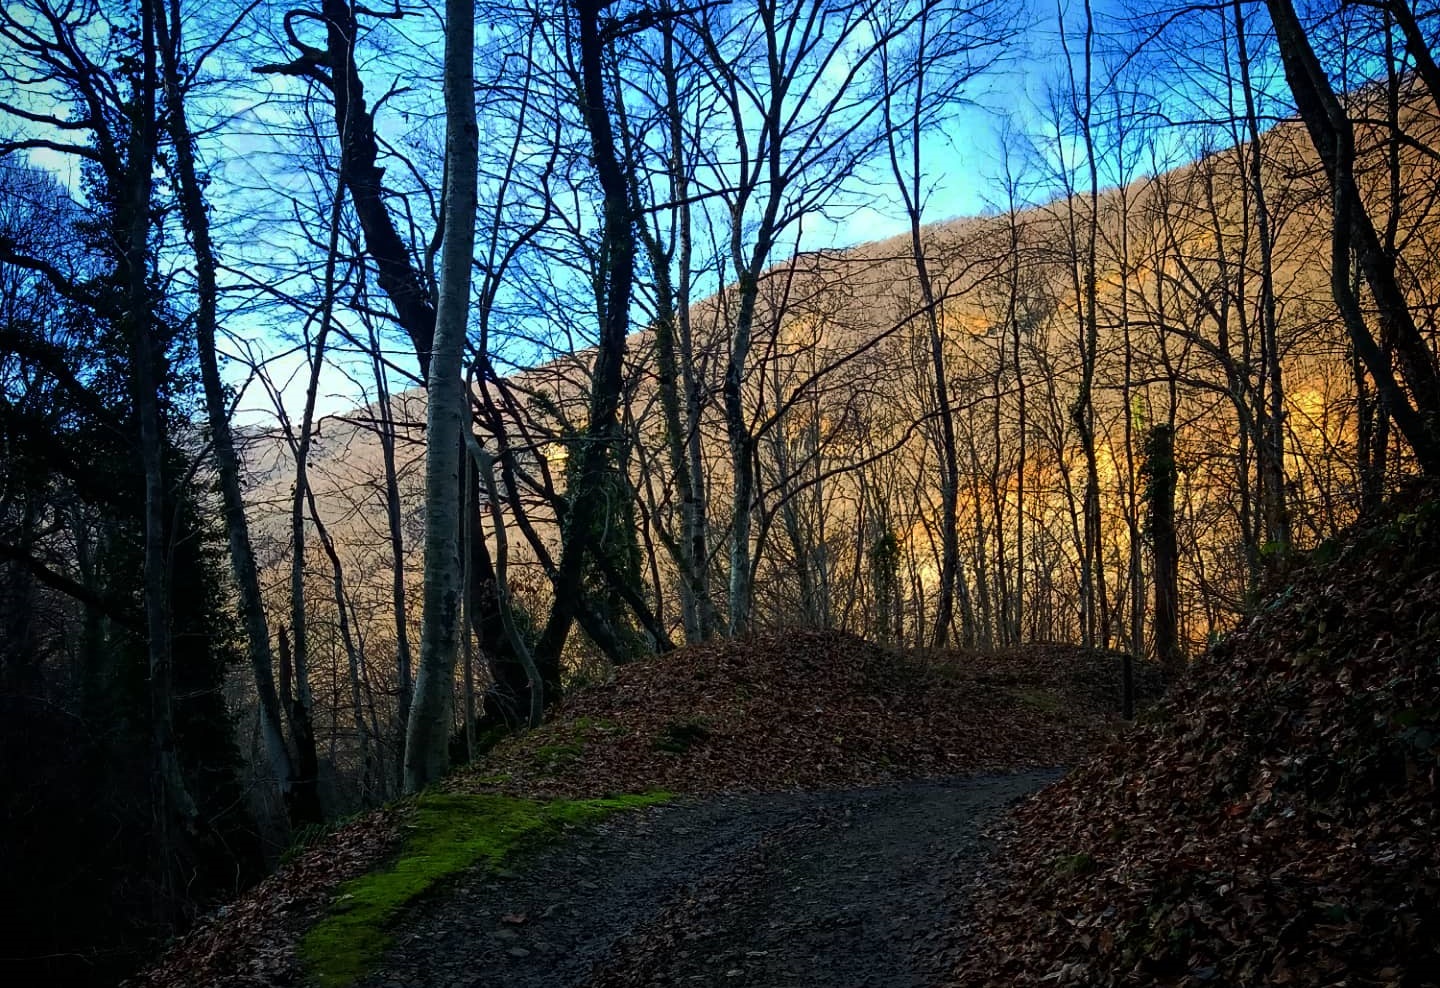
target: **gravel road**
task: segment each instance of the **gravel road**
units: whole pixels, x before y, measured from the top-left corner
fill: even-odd
[[[960,888],[987,848],[980,830],[1011,803],[1059,777],[1054,771],[911,783],[839,792],[738,795],[684,802],[614,816],[499,873],[478,870],[413,910],[396,931],[396,945],[365,988],[619,988],[686,986],[740,988],[920,988],[940,982],[961,942],[950,917],[960,902]]]

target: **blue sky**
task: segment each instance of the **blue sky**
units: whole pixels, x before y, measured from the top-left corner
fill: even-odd
[[[1037,202],[1054,196],[1057,149],[1075,161],[1074,151],[1047,121],[1047,91],[1065,83],[1065,64],[1056,26],[1057,7],[1035,2],[1023,15],[1030,23],[1006,61],[975,84],[965,105],[922,145],[929,175],[924,220],[932,222],[1004,208],[1002,139],[1010,143],[1010,168],[1025,174],[1024,199]],[[246,47],[233,64],[216,66],[234,82],[208,98],[208,117],[226,122],[203,145],[216,180],[211,189],[218,217],[244,220],[221,225],[220,237],[237,261],[282,272],[287,253],[299,260],[310,248],[286,232],[286,204],[274,194],[289,188],[315,197],[316,180],[286,162],[293,149],[273,135],[305,122],[290,109],[267,101],[287,87],[247,71],[265,49],[262,31],[258,47]],[[845,247],[901,233],[908,228],[886,160],[869,167],[838,209],[805,219],[800,249]],[[288,320],[290,330],[240,313],[230,319],[228,330],[272,358],[270,372],[290,409],[297,409],[303,388],[304,353],[294,348],[298,317]],[[380,26],[383,53],[364,67],[371,101],[395,81],[407,83],[401,53],[434,61],[425,38],[434,31],[415,21]],[[397,95],[380,119],[397,144],[418,135],[411,152],[432,154],[439,137],[433,119],[436,101],[419,91]],[[340,353],[337,366],[326,374],[322,384],[321,413],[341,410],[364,396],[356,381],[369,377],[369,368]],[[1110,43],[1133,29],[1118,3],[1096,3],[1097,26]],[[73,157],[39,150],[30,158],[78,191],[78,171]],[[251,388],[240,406],[240,420],[257,424],[271,414],[271,401],[261,388]],[[48,111],[55,105],[55,92],[34,87],[17,94],[23,105]],[[1163,141],[1170,164],[1179,163],[1187,154],[1178,131]],[[1073,6],[1067,13],[1071,46],[1078,49],[1081,8]],[[416,204],[421,230],[428,234],[428,204]],[[406,113],[407,102],[415,117],[432,116],[432,123],[417,125]],[[1141,72],[1131,74],[1140,90],[1153,83]],[[231,382],[241,385],[243,375],[232,365]],[[1170,102],[1174,94],[1150,93]],[[1105,83],[1100,69],[1095,86]],[[279,59],[278,46],[267,57]]]

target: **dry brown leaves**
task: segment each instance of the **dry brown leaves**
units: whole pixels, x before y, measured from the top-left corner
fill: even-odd
[[[1130,735],[1020,809],[1003,842],[998,870],[975,891],[977,934],[954,979],[959,986],[1070,985],[1440,985],[1440,811],[1436,787],[1440,763],[1440,501],[1413,498],[1384,521],[1321,553],[1274,595],[1258,615],[1199,663],[1188,683]]]
[[[482,761],[446,781],[450,788],[544,798],[664,789],[681,794],[850,786],[895,779],[1018,769],[1066,763],[1094,749],[1112,737],[1109,713],[1118,701],[1117,661],[1066,646],[1038,646],[997,654],[946,652],[910,661],[849,635],[789,630],[684,650],[620,669],[612,681],[576,694],[543,728],[503,743]],[[404,804],[365,815],[317,843],[245,896],[180,939],[153,969],[133,981],[135,988],[250,988],[298,983],[294,944],[327,904],[334,887],[382,862],[397,846]]]
[[[576,797],[658,788],[690,794],[748,790],[846,787],[899,779],[1033,768],[1070,762],[1109,737],[1107,690],[1118,692],[1118,661],[1065,646],[1037,646],[1002,654],[944,652],[915,661],[842,633],[792,630],[685,649],[668,656],[619,669],[613,681],[577,694],[546,727],[499,748],[476,768],[449,781],[456,788]]]
[[[157,965],[125,984],[140,988],[194,988],[201,985],[229,988],[258,988],[299,983],[300,974],[294,948],[304,930],[323,912],[335,887],[372,869],[397,848],[408,805],[403,803],[368,813],[324,836],[232,904],[203,919],[168,950]]]

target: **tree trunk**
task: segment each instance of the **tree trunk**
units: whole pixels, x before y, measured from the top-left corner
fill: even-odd
[[[117,191],[118,233],[123,237],[122,274],[126,295],[124,319],[132,348],[132,381],[144,483],[143,536],[143,593],[149,670],[148,683],[150,707],[156,833],[162,884],[170,892],[181,878],[176,868],[174,824],[193,831],[198,819],[198,810],[186,787],[179,760],[172,713],[173,679],[168,569],[167,492],[164,471],[164,428],[161,400],[163,351],[151,313],[149,267],[154,158],[156,150],[156,0],[147,0],[141,5],[140,64],[133,82],[126,187]]]
[[[396,681],[397,703],[395,736],[402,754],[413,695],[413,670],[406,601],[404,532],[395,453],[395,424],[389,389],[380,355],[379,340],[372,327],[370,334],[371,357],[376,383],[377,404],[380,422],[379,435],[384,471],[386,517],[392,553],[391,602],[396,638]],[[396,781],[403,787],[403,753],[396,761]]]
[[[671,244],[671,252],[662,251],[657,231],[646,237],[656,284],[657,313],[655,333],[659,375],[658,380],[670,467],[680,499],[681,531],[671,552],[679,572],[682,621],[688,643],[703,641],[713,633],[714,613],[709,591],[703,474],[700,470],[698,439],[700,409],[689,327],[689,286],[691,275],[691,223],[688,163],[682,154],[686,144],[675,63],[673,22],[662,22],[664,70],[671,158],[672,197],[678,204],[679,244]],[[679,286],[671,281],[670,260],[675,247],[679,247]]]
[[[1154,426],[1147,438],[1144,467],[1147,486],[1148,528],[1153,552],[1154,608],[1153,620],[1155,652],[1167,680],[1173,683],[1184,671],[1184,657],[1178,641],[1178,554],[1175,519],[1175,501],[1177,474],[1174,456],[1174,427],[1168,424]]]
[[[577,615],[593,638],[596,632],[613,638],[613,633],[585,609],[580,598],[584,564],[589,554],[604,555],[592,538],[613,470],[613,445],[617,429],[621,379],[634,277],[634,219],[631,212],[630,186],[616,150],[604,81],[605,42],[600,30],[600,15],[606,0],[574,0],[577,18],[584,121],[591,140],[593,158],[603,197],[604,223],[601,257],[601,333],[594,360],[588,420],[571,489],[566,492],[568,517],[559,567],[554,582],[555,599],[534,659],[542,674],[558,669],[561,650]]]
[[[1110,643],[1110,619],[1104,555],[1093,389],[1098,360],[1098,266],[1097,245],[1099,222],[1099,181],[1092,120],[1093,100],[1092,87],[1094,30],[1092,5],[1086,0],[1085,7],[1086,22],[1084,74],[1085,80],[1084,107],[1081,135],[1085,149],[1089,183],[1086,250],[1085,256],[1084,333],[1082,348],[1082,381],[1074,412],[1085,458],[1086,474],[1083,504],[1085,539],[1084,553],[1094,573],[1086,579],[1092,593],[1087,617],[1091,643],[1107,649]]]
[[[352,629],[350,607],[346,594],[343,566],[335,544],[321,518],[313,491],[307,487],[306,496],[312,522],[331,567],[331,588],[342,646],[345,652],[351,693],[351,716],[361,759],[361,793],[362,805],[371,805],[382,784],[377,772],[371,750],[370,737],[364,717],[364,660]]]
[[[941,427],[938,447],[941,463],[941,564],[938,602],[931,638],[934,648],[944,648],[952,629],[954,593],[959,566],[958,521],[959,470],[953,413],[950,400],[948,376],[938,306],[921,237],[919,206],[910,209],[910,236],[912,259],[921,291],[921,300],[924,307],[933,391]],[[918,172],[915,177],[918,186]]]
[[[479,444],[472,433],[467,430],[465,437],[485,493],[492,520],[496,543],[494,594],[496,604],[505,633],[531,687],[528,691],[527,725],[532,728],[540,726],[543,714],[544,690],[537,686],[542,680],[525,641],[514,619],[513,609],[510,603],[508,579],[508,542],[500,505],[501,501],[494,473],[493,459]],[[484,539],[482,534],[479,540],[483,545]]]
[[[1425,83],[1438,110],[1440,110],[1440,68],[1428,46],[1415,14],[1404,0],[1390,0],[1385,6],[1400,28],[1405,40],[1405,45],[1414,63],[1415,71]]]
[[[314,789],[295,789],[295,771],[283,734],[280,704],[274,681],[272,652],[240,479],[240,469],[217,358],[218,300],[217,265],[192,136],[189,130],[180,69],[181,21],[177,15],[170,30],[163,6],[156,5],[156,26],[160,45],[170,133],[175,155],[181,211],[192,242],[197,283],[196,339],[212,452],[218,479],[232,571],[237,588],[239,615],[246,634],[247,648],[256,689],[259,724],[265,752],[293,826],[321,822],[319,802],[313,798]]]
[[[1233,8],[1241,86],[1244,99],[1248,142],[1248,175],[1254,197],[1261,266],[1261,349],[1260,372],[1267,399],[1257,410],[1260,420],[1256,442],[1260,456],[1261,502],[1268,543],[1282,559],[1290,554],[1291,526],[1285,486],[1284,391],[1278,339],[1278,321],[1274,282],[1273,246],[1268,198],[1264,185],[1262,136],[1251,77],[1242,0],[1236,0]]]
[[[740,295],[723,386],[724,410],[732,476],[728,633],[732,637],[743,635],[750,627],[753,590],[751,556],[751,503],[754,497],[753,438],[750,434],[745,412],[743,393],[744,374],[750,347],[754,314],[758,293],[758,279],[752,270],[741,271],[739,282]]]
[[[443,234],[436,325],[428,376],[424,576],[423,607],[419,665],[405,748],[405,790],[413,793],[439,778],[448,769],[448,742],[459,627],[462,580],[459,552],[461,448],[468,406],[463,385],[463,353],[467,327],[477,204],[478,140],[473,83],[474,37],[474,4],[468,0],[447,0],[444,64],[444,95],[446,114],[446,184],[443,208]]]
[[[313,697],[310,685],[308,619],[305,597],[305,571],[307,556],[307,535],[305,517],[306,498],[309,494],[308,468],[315,427],[315,413],[328,336],[332,324],[343,195],[342,185],[337,184],[329,217],[328,246],[323,279],[323,292],[312,352],[306,353],[310,361],[309,374],[298,436],[293,438],[292,450],[295,466],[295,478],[291,496],[291,547],[290,604],[293,645],[285,662],[292,672],[294,691],[290,702],[291,734],[301,768],[295,785],[312,791],[296,797],[308,805],[318,805],[318,758],[313,727]],[[282,407],[280,414],[289,436],[289,420]]]
[[[313,810],[316,820],[324,820],[323,808],[319,796],[319,763],[307,685],[300,689],[295,656],[286,627],[282,624],[278,630],[280,693],[285,717],[296,749],[294,799]]]
[[[1440,368],[1417,326],[1395,275],[1394,259],[1386,254],[1363,203],[1353,174],[1354,142],[1352,126],[1311,46],[1289,0],[1267,0],[1289,86],[1329,179],[1335,199],[1335,260],[1353,249],[1379,312],[1382,339],[1394,352],[1395,361],[1410,392],[1409,398],[1398,388],[1391,367],[1361,319],[1357,300],[1350,296],[1348,280],[1332,272],[1332,288],[1354,343],[1389,407],[1392,418],[1410,444],[1426,476],[1440,475]]]

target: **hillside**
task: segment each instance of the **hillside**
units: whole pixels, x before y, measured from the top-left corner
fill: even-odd
[[[831,0],[418,4],[4,0],[0,29],[0,887],[0,985],[134,988],[931,988],[990,984],[1431,986],[1440,957],[1437,801],[1440,479],[1440,0],[1175,5]]]
[[[861,971],[881,985],[897,955],[955,988],[1025,985],[1354,985],[1406,988],[1435,985],[1440,963],[1440,666],[1440,501],[1431,489],[1411,489],[1380,516],[1321,546],[1275,580],[1255,617],[1198,660],[1185,681],[1118,738],[1106,726],[1117,691],[1114,658],[1053,645],[999,653],[942,653],[911,661],[843,634],[792,632],[688,649],[621,669],[613,680],[575,695],[543,729],[503,744],[429,800],[535,799],[542,806],[661,787],[684,796],[675,806],[569,835],[552,854],[507,856],[388,915],[385,976],[366,985],[482,973],[521,985],[574,984],[841,984]],[[435,809],[423,799],[365,816],[312,846],[256,891],[188,936],[139,984],[296,985],[309,930],[355,894],[336,887],[385,865]],[[1090,760],[1001,820],[1004,801],[1050,781],[1051,775],[977,776],[972,783],[907,783],[900,780],[1033,768],[1078,757]],[[978,826],[996,824],[1000,843],[983,868]],[[1143,693],[1154,694],[1154,674],[1142,668]]]
[[[1177,169],[1102,191],[1097,199],[1099,336],[1095,391],[1102,525],[1115,560],[1108,575],[1114,616],[1131,615],[1115,638],[1139,652],[1147,607],[1131,549],[1139,530],[1139,447],[1149,423],[1174,421],[1180,474],[1181,632],[1197,648],[1242,613],[1263,544],[1254,478],[1269,385],[1259,368],[1257,255],[1253,194],[1246,189],[1246,145],[1213,151]],[[865,560],[883,520],[901,544],[906,633],[917,636],[931,620],[938,572],[939,443],[913,268],[905,237],[840,250],[802,254],[765,274],[746,389],[760,480],[754,510],[758,625],[810,623],[877,637],[877,610]],[[1078,389],[1077,340],[1082,322],[1073,284],[1076,226],[1087,223],[1088,200],[1080,194],[1005,214],[934,222],[922,234],[937,289],[962,469],[959,512],[965,571],[982,633],[1002,641],[1007,620],[1020,640],[1075,640],[1081,574],[1074,518],[1084,466],[1069,408]],[[1265,135],[1264,186],[1276,230],[1273,257],[1293,529],[1298,543],[1309,545],[1349,522],[1362,496],[1366,394],[1358,393],[1348,344],[1330,295],[1328,207],[1303,126],[1283,121]],[[387,601],[391,566],[375,408],[321,420],[310,470],[319,513],[338,545],[350,598]],[[676,567],[665,547],[677,537],[680,499],[663,442],[653,335],[641,330],[628,338],[626,416],[643,589],[673,634],[679,635]],[[566,327],[578,351],[512,375],[500,401],[522,461],[563,490],[565,457],[588,387],[587,322]],[[697,420],[717,606],[722,609],[731,470],[719,398],[726,351],[727,292],[696,304],[691,316],[703,403]],[[252,517],[277,567],[287,556],[290,471],[278,444],[260,439],[252,447]],[[423,394],[409,391],[392,398],[405,534],[413,548],[419,535]],[[1417,296],[1433,293],[1436,228],[1423,208],[1399,216],[1395,236]],[[518,603],[537,612],[548,606],[547,577],[511,517],[512,578]],[[394,616],[378,605],[358,609],[376,678],[390,679]],[[1383,133],[1371,123],[1359,130],[1367,186],[1383,213]],[[1427,101],[1404,107],[1405,131],[1416,144],[1431,142],[1440,123]],[[557,549],[552,504],[527,489],[527,514],[549,553]],[[1404,151],[1401,187],[1434,187],[1438,162]],[[315,572],[315,621],[334,626],[328,573]],[[824,558],[824,593],[802,585]],[[403,553],[408,583],[418,586],[417,556]]]
[[[1258,614],[1197,663],[1189,680],[1122,739],[1020,809],[998,855],[999,872],[975,889],[976,913],[964,921],[982,929],[951,983],[968,988],[1032,985],[1287,985],[1419,986],[1440,984],[1440,669],[1440,505],[1433,490],[1404,496],[1380,519],[1318,548],[1303,567],[1280,582]]]
[[[939,654],[920,665],[852,637],[833,633],[793,632],[687,649],[621,669],[613,681],[580,693],[541,729],[508,741],[434,793],[365,815],[314,842],[253,891],[201,924],[178,943],[136,986],[295,984],[302,975],[305,934],[353,895],[336,889],[367,874],[386,875],[387,862],[410,860],[413,835],[440,824],[439,808],[454,799],[467,826],[483,827],[498,807],[560,807],[620,794],[663,790],[683,806],[702,808],[740,793],[822,793],[908,780],[1047,767],[1082,757],[1109,739],[1119,691],[1117,658],[1062,646],[1041,646],[996,656]],[[432,885],[446,885],[476,864],[467,860],[452,873],[437,874],[386,913],[386,928],[401,919]],[[748,825],[758,834],[792,818],[756,812]],[[492,866],[513,870],[524,857],[518,844],[492,860]],[[1154,698],[1159,684],[1152,669],[1140,668],[1141,696]],[[557,836],[555,828],[541,824],[533,832]]]
[[[1357,675],[1326,692],[1306,677],[1325,667],[1312,653],[1337,634],[1329,617],[1312,641],[1303,628],[1305,594],[1327,592],[1310,569],[1283,600],[1224,646],[1158,721],[1023,814],[1008,868],[981,921],[1010,960],[1002,979],[979,952],[960,969],[962,982],[1212,980],[1231,983],[1327,977],[1372,947],[1374,983],[1386,983],[1385,950],[1404,954],[1433,923],[1426,916],[1398,941],[1369,936],[1396,875],[1357,879],[1369,826],[1341,788],[1302,810],[1281,795],[1340,784],[1327,771],[1252,741],[1302,729],[1324,737],[1310,710],[1336,713],[1372,681]],[[552,726],[500,749],[447,787],[464,798],[585,799],[658,787],[687,795],[838,787],[1049,765],[1087,752],[1108,730],[1076,685],[1091,673],[1036,679],[1036,669],[1083,668],[1071,651],[1033,648],[967,665],[941,656],[941,671],[896,666],[888,653],[842,636],[787,633],[622,668],[605,685],[579,693]],[[777,398],[804,396],[761,444],[761,624],[808,620],[870,634],[885,630],[867,564],[877,523],[889,525],[904,553],[897,623],[914,637],[924,632],[934,582],[936,459],[904,243],[892,240],[838,253],[803,255],[769,273],[748,400],[756,423],[768,420]],[[1144,647],[1144,566],[1124,567],[1139,530],[1131,429],[1168,413],[1179,432],[1187,636],[1193,643],[1224,630],[1249,593],[1240,545],[1259,553],[1247,446],[1265,390],[1245,327],[1257,304],[1247,275],[1217,313],[1206,300],[1232,291],[1226,265],[1254,265],[1239,147],[1099,197],[1103,241],[1129,247],[1102,257],[1099,393],[1105,527],[1112,535],[1114,606]],[[941,321],[969,454],[961,518],[979,625],[1026,639],[1075,635],[1078,452],[1068,406],[1074,388],[1077,305],[1068,288],[1071,199],[1014,214],[935,224],[925,238],[947,296]],[[1322,263],[1327,225],[1303,133],[1282,123],[1267,137],[1266,192],[1286,216],[1274,251],[1286,377],[1297,540],[1303,546],[1345,524],[1357,505],[1355,383]],[[323,911],[331,890],[395,852],[412,806],[371,817],[311,852],[236,909],[243,922],[204,927],[181,956],[181,973],[246,958],[294,974],[293,938]],[[387,599],[390,564],[372,408],[322,421],[312,465],[320,511],[340,546],[350,603]],[[673,571],[662,547],[676,509],[661,451],[650,335],[632,335],[630,400],[637,454],[640,541],[650,553],[644,587],[674,628]],[[509,381],[525,399],[506,411],[527,423],[527,452],[563,475],[561,420],[585,392],[585,350]],[[252,502],[267,562],[284,563],[289,476],[278,445],[257,442]],[[412,548],[419,533],[416,479],[423,394],[396,395],[405,528]],[[388,614],[357,609],[372,716],[394,662]],[[727,458],[716,405],[699,422],[713,517],[726,517]],[[697,307],[703,374],[719,374],[723,296]],[[358,763],[339,690],[325,716],[337,776]],[[543,608],[547,582],[522,545],[511,573],[522,605]],[[1303,963],[1245,938],[1303,942],[1317,930],[1340,939]],[[797,585],[824,560],[829,613],[814,617]],[[1400,232],[1410,253],[1424,255],[1435,232],[1425,222]],[[1367,599],[1357,557],[1347,557],[1346,603]],[[329,575],[315,570],[315,621],[325,623]],[[1406,732],[1434,706],[1402,705],[1394,731]],[[570,655],[577,678],[609,675],[577,648]],[[797,456],[817,475],[814,485],[790,491]],[[1406,161],[1406,183],[1424,185],[1433,165]],[[1402,775],[1413,767],[1393,752],[1374,758]],[[536,527],[553,540],[547,505],[536,501]],[[1409,848],[1393,860],[1434,871]],[[344,677],[334,649],[321,676]],[[1130,809],[1152,814],[1142,826],[1121,822]],[[1410,268],[1423,289],[1434,273],[1419,263]],[[1024,524],[1029,556],[1009,540]],[[1240,681],[1263,670],[1263,690]],[[1195,782],[1215,769],[1214,791]],[[1048,895],[1077,911],[1055,912]]]

